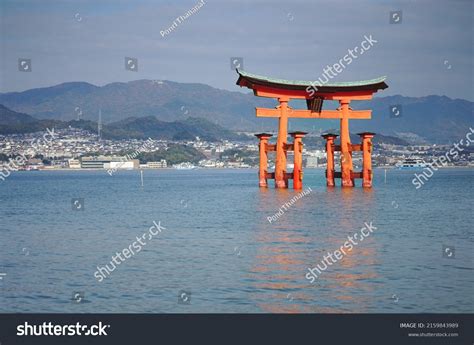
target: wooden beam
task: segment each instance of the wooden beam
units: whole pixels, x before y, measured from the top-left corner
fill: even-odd
[[[284,96],[297,99],[304,99],[308,98],[308,93],[304,90],[293,90],[273,88],[259,85],[254,86],[254,95],[261,97],[274,98],[278,98]]]
[[[271,98],[278,98],[285,96],[294,99],[308,99],[311,92],[306,91],[306,89],[311,90],[311,86],[301,89],[283,89],[276,87],[261,85],[252,85],[246,87],[253,88],[255,96]],[[369,90],[347,91],[339,90],[341,91],[329,92],[316,91],[312,97],[319,97],[325,100],[339,100],[343,99],[358,100],[370,100],[376,91],[377,90]]]
[[[362,178],[362,172],[352,172],[351,174],[351,178]],[[342,178],[342,172],[334,172],[334,177],[337,178]]]
[[[275,173],[273,172],[266,172],[266,178],[269,179],[274,179],[275,175]]]
[[[269,143],[265,144],[265,150],[268,152],[276,151],[276,144],[267,144]]]
[[[303,118],[326,119],[342,119],[342,113],[337,110],[323,110],[320,112],[312,112],[308,110],[300,109],[288,109],[288,118]],[[260,108],[256,107],[256,117],[280,117],[280,110],[278,109]],[[349,113],[349,119],[371,119],[371,110],[351,110]]]
[[[331,100],[350,100],[348,101],[357,100],[371,100],[373,97],[373,92],[369,92],[369,93],[361,91],[362,92],[338,92],[332,95],[327,95],[324,99]]]

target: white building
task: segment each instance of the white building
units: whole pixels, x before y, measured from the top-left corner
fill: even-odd
[[[69,168],[74,169],[79,169],[81,168],[81,164],[80,160],[76,159],[69,159],[68,162]]]
[[[147,164],[147,168],[156,169],[163,168],[167,168],[167,161],[164,159],[163,159],[158,162],[148,162]]]
[[[318,157],[314,156],[308,156],[306,159],[306,168],[314,168],[318,167]]]
[[[112,162],[104,163],[104,169],[112,169],[116,170],[121,169],[134,169],[135,165],[135,162],[133,161],[125,161],[121,162],[117,161],[110,161]]]

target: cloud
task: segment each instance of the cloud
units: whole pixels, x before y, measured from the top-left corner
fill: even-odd
[[[472,99],[473,91],[471,75],[472,67],[472,5],[470,1],[396,1],[388,3],[377,1],[359,1],[355,3],[342,1],[206,1],[201,9],[183,22],[167,36],[161,37],[160,31],[169,28],[177,17],[184,14],[199,2],[186,0],[178,3],[174,1],[105,1],[98,4],[91,1],[43,1],[39,3],[27,1],[4,1],[2,5],[2,39],[1,92],[21,90],[69,81],[85,81],[100,85],[116,81],[125,81],[144,78],[206,83],[216,87],[237,90],[235,72],[230,70],[230,56],[243,56],[245,69],[255,73],[289,79],[315,79],[320,75],[323,67],[338,61],[348,50],[361,42],[365,34],[372,34],[378,41],[376,46],[341,73],[337,80],[361,80],[387,74],[390,88],[383,93],[416,96],[431,94],[443,94],[453,97]],[[33,73],[18,73],[17,62],[19,57],[32,58]],[[139,61],[139,72],[125,71],[124,56],[136,57]],[[403,10],[402,24],[389,24],[389,11]],[[452,65],[449,70],[445,61]]]

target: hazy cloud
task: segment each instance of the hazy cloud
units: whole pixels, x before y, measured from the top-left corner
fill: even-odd
[[[326,65],[335,63],[352,47],[359,45],[365,35],[372,35],[378,42],[370,51],[356,60],[338,76],[338,80],[364,80],[387,74],[389,87],[383,95],[398,94],[414,96],[436,94],[473,100],[473,64],[472,60],[473,34],[473,2],[469,1],[299,1],[206,1],[202,8],[179,25],[168,35],[161,37],[160,31],[169,28],[175,19],[195,6],[200,1],[100,1],[16,1],[1,2],[1,80],[0,91],[5,92],[52,85],[67,81],[85,81],[98,85],[119,81],[142,79],[165,79],[182,82],[200,82],[224,89],[239,90],[235,85],[236,75],[230,68],[230,56],[243,56],[246,70],[255,73],[290,79],[316,79]],[[139,72],[125,71],[124,56],[139,58]],[[18,72],[18,58],[32,58],[32,73]],[[389,11],[403,10],[402,24],[389,24]]]

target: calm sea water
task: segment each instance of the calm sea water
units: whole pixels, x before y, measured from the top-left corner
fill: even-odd
[[[256,170],[145,171],[143,189],[138,171],[118,172],[112,177],[103,171],[16,172],[0,185],[0,273],[7,273],[0,282],[0,312],[179,312],[311,312],[322,313],[345,312],[474,312],[473,287],[473,169],[439,170],[419,191],[411,184],[413,172],[388,170],[385,184],[383,170],[375,171],[375,185],[373,190],[326,188],[323,170],[309,170],[305,172],[304,187],[311,187],[312,193],[300,199],[272,225],[266,219],[298,193],[292,190],[258,189]],[[316,266],[327,252],[336,250],[354,233],[371,220],[377,229],[340,261],[329,267],[313,285],[305,278],[306,268]],[[153,225],[154,220],[166,228],[148,243],[143,250],[123,263],[107,278],[99,283],[94,276],[97,266],[109,263],[112,255],[127,247]],[[72,198],[84,198],[84,211],[72,210]],[[189,304],[178,303],[182,290],[189,294]],[[453,249],[451,258],[443,257],[443,244]],[[71,299],[77,291],[85,295],[80,304]]]

